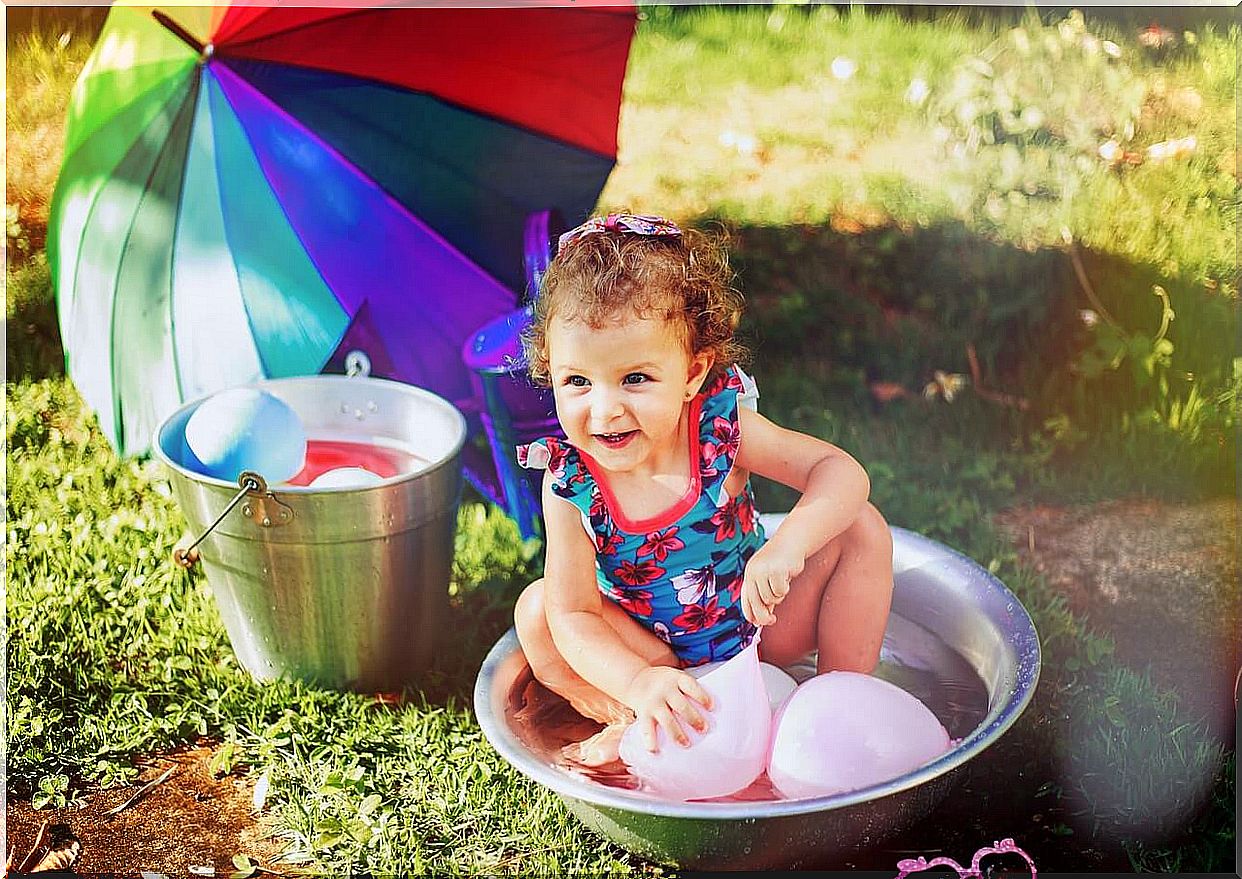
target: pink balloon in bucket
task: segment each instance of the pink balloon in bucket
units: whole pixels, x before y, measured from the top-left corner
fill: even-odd
[[[758,640],[757,636],[748,647],[698,680],[711,695],[714,707],[707,713],[708,729],[700,734],[684,725],[692,743],[685,748],[669,741],[662,730],[657,730],[658,752],[648,752],[638,725],[632,725],[623,735],[619,747],[620,757],[652,793],[673,800],[702,799],[729,795],[749,786],[764,771],[772,722],[758,659]]]
[[[932,712],[918,699],[894,684],[868,674],[839,671],[819,675],[803,682],[785,702],[774,721],[768,775],[775,787],[786,797],[791,799],[823,796],[858,789],[893,779],[926,763],[947,751],[951,743],[947,731]]]

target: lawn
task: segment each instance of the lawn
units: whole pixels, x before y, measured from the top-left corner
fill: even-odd
[[[1019,503],[1063,504],[1136,497],[1189,502],[1235,493],[1241,359],[1238,355],[1236,28],[1206,15],[1151,37],[1125,16],[1030,15],[783,5],[715,8],[646,7],[632,52],[620,129],[620,158],[599,205],[664,212],[685,223],[725,227],[748,306],[746,325],[766,413],[777,420],[840,444],[868,467],[875,501],[891,522],[946,542],[994,572],[1023,600],[1040,633],[1046,663],[1034,704],[967,780],[948,814],[908,837],[913,846],[943,839],[959,860],[997,834],[1016,836],[1041,867],[1232,871],[1236,822],[1233,748],[1179,708],[1178,695],[1114,660],[1113,645],[1014,553],[992,518]],[[63,809],[99,787],[133,783],[137,758],[200,740],[222,744],[219,772],[271,779],[267,808],[291,863],[329,872],[661,872],[585,831],[556,798],[513,771],[482,738],[469,699],[485,651],[509,626],[516,593],[540,571],[541,556],[498,511],[468,494],[460,512],[451,590],[453,645],[399,706],[290,682],[256,685],[233,657],[205,578],[168,561],[186,526],[156,462],[116,458],[65,376],[43,243],[67,96],[94,38],[90,20],[48,17],[9,35],[6,449],[7,778],[10,797]],[[761,484],[761,507],[788,508],[789,492]],[[1084,770],[1104,754],[1116,771],[1102,781]],[[1077,743],[1067,768],[1054,759],[1067,740]],[[1194,147],[1166,157],[1170,143],[1194,135]]]

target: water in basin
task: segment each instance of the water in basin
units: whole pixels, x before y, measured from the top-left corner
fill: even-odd
[[[943,724],[954,744],[979,726],[989,709],[987,688],[968,661],[927,629],[895,613],[891,614],[875,675],[900,687],[922,701]],[[578,715],[566,702],[542,687],[526,673],[518,676],[506,705],[505,720],[524,745],[541,759],[563,771],[599,784],[643,794],[642,785],[620,761],[589,770],[566,762],[560,755],[561,746],[583,740],[600,729],[600,725]],[[780,800],[780,794],[772,787],[765,773],[743,792],[705,802],[744,802]],[[815,654],[811,654],[802,661],[784,669],[800,682],[815,674]],[[525,705],[534,710],[525,712],[529,722],[514,720]]]

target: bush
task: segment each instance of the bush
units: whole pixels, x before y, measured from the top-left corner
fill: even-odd
[[[970,201],[970,210],[999,222],[1012,213],[1026,213],[1032,200],[1053,200],[1065,207],[1081,189],[1086,179],[1102,172],[1097,152],[1103,142],[1114,142],[1121,149],[1135,138],[1147,86],[1122,58],[1121,47],[1088,31],[1082,14],[1076,10],[1060,22],[1045,27],[1033,14],[981,53],[962,59],[949,86],[930,107],[938,126],[937,136],[963,173],[959,185],[966,187],[959,198]]]

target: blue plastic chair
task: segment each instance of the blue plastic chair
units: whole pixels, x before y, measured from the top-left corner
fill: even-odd
[[[543,276],[554,255],[557,240],[566,227],[555,209],[532,214],[526,222],[524,247],[527,288],[526,302],[522,307],[479,328],[464,344],[461,357],[470,372],[478,419],[490,450],[468,447],[463,454],[465,476],[483,496],[504,510],[515,522],[523,539],[542,536],[542,471],[521,469],[516,458],[516,446],[544,436],[564,436],[557,420],[551,390],[534,385],[522,361],[520,335],[531,322],[533,304],[541,285]]]

